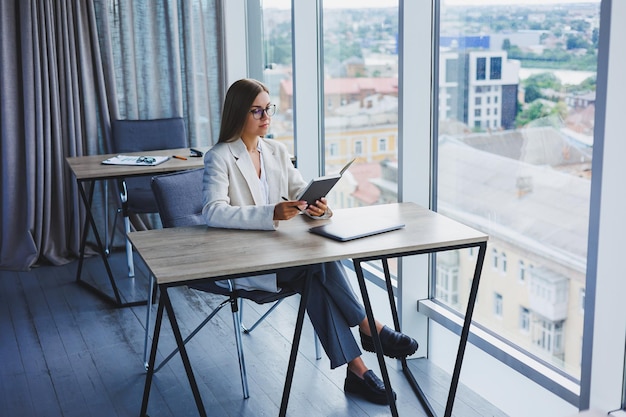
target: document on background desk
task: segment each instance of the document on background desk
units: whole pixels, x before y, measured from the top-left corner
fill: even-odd
[[[314,204],[316,200],[326,196],[343,175],[343,174],[355,160],[356,158],[346,164],[338,174],[325,176],[316,178],[310,181],[306,188],[296,200],[305,201],[309,204]]]
[[[158,165],[170,159],[170,156],[138,156],[122,155],[118,155],[102,161],[102,164],[115,165],[143,166],[153,166]]]

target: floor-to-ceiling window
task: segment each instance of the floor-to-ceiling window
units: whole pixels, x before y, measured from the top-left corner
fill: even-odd
[[[294,142],[293,86],[292,33],[291,0],[261,0],[262,20],[262,80],[267,86],[270,91],[273,102],[277,105],[278,111],[272,118],[271,129],[268,136],[287,145],[291,153],[295,155]]]
[[[323,1],[321,21],[323,25],[321,66],[324,93],[323,112],[323,132],[318,139],[324,145],[322,174],[338,173],[346,163],[355,158],[355,162],[328,196],[334,208],[362,206],[398,201],[397,158],[398,146],[398,0],[359,2],[348,0]],[[280,109],[273,119],[271,137],[284,142],[295,154],[294,127],[294,90],[292,44],[292,12],[290,0],[261,0],[262,18],[263,77]],[[316,49],[311,47],[309,53],[314,54]]]
[[[294,53],[313,55],[319,52],[319,70],[320,88],[323,92],[323,102],[318,106],[320,132],[306,131],[304,137],[295,137],[294,97],[296,90],[294,83],[293,48],[291,28],[293,11],[291,0],[262,0],[261,4],[263,25],[263,77],[279,107],[279,111],[273,118],[271,137],[284,143],[296,154],[296,147],[315,140],[322,151],[316,156],[320,159],[318,175],[338,173],[350,160],[355,160],[327,197],[330,204],[335,209],[393,202],[398,202],[398,30],[399,0],[357,2],[349,0],[340,0],[319,2],[319,20],[321,33],[319,49],[315,47],[315,36],[307,44],[307,51],[299,50]],[[315,156],[306,152],[306,161],[297,162],[306,163]],[[301,110],[300,122],[309,115]],[[392,273],[396,273],[396,263],[392,260]]]
[[[326,173],[336,173],[349,161],[356,158],[355,162],[342,180],[331,192],[329,198],[334,207],[354,207],[398,201],[397,159],[398,145],[398,19],[399,8],[398,0],[368,2],[345,0],[323,1],[323,76],[324,164]]]
[[[480,326],[574,380],[580,379],[583,332],[587,245],[592,164],[595,95],[600,9],[600,1],[545,1],[538,3],[503,0],[497,1],[447,0],[441,2],[439,40],[437,211],[489,233],[490,242],[474,317]],[[475,259],[472,251],[460,251],[453,261],[459,280],[437,279],[436,298],[453,310],[464,311]],[[451,272],[450,259],[437,263],[437,277],[447,277]]]
[[[437,85],[433,90],[438,104],[428,109],[419,98],[428,92],[405,89],[417,79],[414,73],[400,75],[399,102],[406,105],[408,93],[416,104],[398,115],[400,127],[403,119],[420,117],[431,110],[436,120],[435,203],[438,211],[488,232],[491,240],[479,296],[480,305],[474,315],[478,326],[546,366],[552,372],[531,374],[528,381],[545,380],[556,375],[576,385],[581,376],[583,321],[594,312],[584,308],[596,294],[585,286],[591,185],[594,122],[595,67],[600,16],[600,0],[528,1],[526,5],[516,1],[425,0],[399,1],[399,20],[403,21],[402,9],[418,7],[428,13],[432,4],[437,12]],[[431,295],[450,311],[463,311],[469,280],[468,268],[474,265],[476,254],[469,251],[446,257],[438,257]],[[407,155],[407,132],[399,131],[398,180],[419,185],[430,182],[423,163],[406,166],[424,153]],[[424,46],[432,41],[427,34],[400,40],[399,67],[416,49],[425,68],[432,58]],[[344,152],[337,143],[327,143],[328,126],[324,123],[324,133],[311,139],[300,135],[298,141],[320,139],[325,164],[319,173],[332,170],[328,162]],[[325,51],[330,7],[323,7],[323,23],[317,29]],[[383,136],[377,142],[377,149],[384,150],[395,145]],[[518,372],[520,366],[510,366],[506,355],[487,352]],[[361,137],[355,141],[351,151],[364,151],[365,142]],[[434,337],[431,351],[445,351]],[[415,141],[424,142],[430,139],[411,131]],[[514,391],[512,404],[527,391]],[[298,118],[310,118],[311,112],[298,111]],[[309,48],[313,52],[315,39],[312,33]],[[564,397],[556,388],[554,395]],[[324,104],[324,121],[328,107]]]

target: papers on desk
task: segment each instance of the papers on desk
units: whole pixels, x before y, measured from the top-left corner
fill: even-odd
[[[166,161],[171,157],[167,156],[139,156],[121,155],[117,155],[117,156],[106,159],[102,161],[102,164],[115,165],[147,166],[153,166],[158,165]]]

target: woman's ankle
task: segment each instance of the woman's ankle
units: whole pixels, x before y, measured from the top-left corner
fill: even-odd
[[[359,357],[348,363],[348,370],[356,375],[361,378],[363,378],[363,374],[369,370],[360,357]]]
[[[359,331],[364,334],[368,336],[372,335],[367,317],[359,324]],[[377,333],[380,333],[381,329],[385,326],[383,324],[375,320],[375,324],[377,331]]]

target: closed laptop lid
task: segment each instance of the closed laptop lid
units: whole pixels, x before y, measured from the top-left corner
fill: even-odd
[[[342,219],[339,221],[333,221],[324,225],[310,228],[309,232],[340,241],[347,241],[374,235],[403,228],[405,225],[397,221],[383,218],[369,219],[366,222],[362,219]]]

